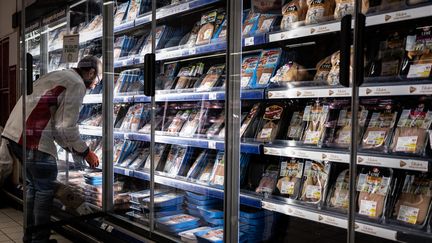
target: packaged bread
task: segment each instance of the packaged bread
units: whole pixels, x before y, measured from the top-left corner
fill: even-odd
[[[363,136],[362,143],[362,149],[371,149],[385,151],[387,150],[388,142],[391,137],[391,134],[396,121],[397,113],[390,110],[383,111],[373,112],[371,117],[367,128]]]
[[[420,155],[424,153],[427,145],[427,131],[430,127],[432,122],[432,111],[424,111],[424,105],[420,104],[417,108],[413,110],[407,109],[403,110],[399,119],[390,147],[390,151],[397,153],[404,153],[415,154]]]
[[[288,30],[292,29],[301,25],[305,19],[308,7],[306,1],[308,0],[292,0],[283,6],[282,11],[283,18],[282,18],[280,26],[281,30]]]
[[[329,194],[327,205],[332,208],[335,208],[344,210],[348,209],[349,203],[349,171],[350,170],[346,169],[342,171],[341,171],[336,179],[335,183],[334,183],[330,189]]]
[[[330,20],[333,14],[334,9],[335,5],[335,1],[333,0],[307,0],[308,9],[307,12],[305,20],[305,24],[315,24],[323,22]]]
[[[301,183],[301,179],[303,175],[303,171],[304,163],[297,159],[293,159],[289,160],[284,159],[281,163],[280,168],[279,179],[277,183],[277,187],[281,195],[292,199],[296,199],[299,195]]]
[[[282,116],[284,113],[285,106],[276,104],[274,105],[270,105],[266,107],[264,112],[263,119],[261,123],[261,128],[258,133],[256,137],[257,141],[266,142],[270,142],[274,140],[278,134],[281,126]]]
[[[329,106],[321,104],[317,101],[314,105],[310,105],[305,107],[304,113],[303,115],[303,119],[306,123],[306,127],[303,136],[303,143],[309,145],[318,145],[322,141],[325,130],[325,126],[328,119],[329,111]]]
[[[277,83],[295,81],[303,81],[308,80],[309,76],[308,72],[307,72],[306,68],[294,62],[291,61],[279,68],[276,73],[270,80],[272,82]]]
[[[303,112],[297,111],[298,112],[294,112],[291,118],[287,133],[287,138],[288,140],[292,140],[299,141],[301,138],[306,124],[303,119]]]
[[[358,175],[357,182],[357,191],[359,192],[358,199],[358,213],[367,217],[376,219],[380,218],[383,214],[385,208],[387,195],[390,189],[391,183],[392,173],[393,173],[392,169],[373,167],[365,167],[360,170]]]
[[[422,225],[426,222],[429,211],[431,201],[432,197],[432,175],[429,173],[417,172],[407,172],[400,192],[397,200],[393,209],[392,217],[398,221],[401,222],[413,225]]]
[[[279,171],[278,166],[274,165],[269,165],[266,169],[264,174],[263,174],[259,183],[259,185],[256,189],[256,192],[259,193],[268,194],[272,194],[276,186]]]
[[[333,56],[328,56],[320,61],[316,66],[316,73],[314,77],[314,81],[320,82],[324,82],[327,81],[328,77],[329,74],[332,68],[332,61],[331,57]]]
[[[316,204],[321,202],[324,197],[324,194],[327,183],[330,170],[330,163],[322,161],[306,161],[304,171],[302,182],[302,191],[300,199],[302,201]]]
[[[351,0],[335,0],[336,3],[334,13],[334,19],[338,20],[342,19],[345,15],[353,15],[354,13],[354,9],[355,1]]]

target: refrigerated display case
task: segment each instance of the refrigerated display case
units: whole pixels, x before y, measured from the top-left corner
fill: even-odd
[[[41,22],[37,21],[33,23],[26,26],[25,33],[26,31],[25,37],[27,50],[27,53],[31,54],[33,59],[33,63],[32,68],[33,72],[32,76],[33,80],[37,80],[40,75],[40,69],[41,61],[40,57],[41,49],[41,30],[40,23]]]
[[[69,186],[76,186],[89,206],[83,212],[100,209],[110,216],[95,220],[94,224],[113,234],[120,234],[128,239],[141,236],[177,241],[230,242],[308,242],[319,240],[326,242],[413,241],[429,242],[432,238],[431,197],[431,97],[430,24],[432,7],[429,1],[262,1],[258,0],[232,1],[204,0],[168,1],[130,1],[81,2],[68,7],[65,18],[44,28],[52,39],[46,52],[57,68],[73,67],[73,63],[61,62],[61,35],[79,33],[80,55],[96,55],[104,60],[104,82],[85,95],[78,123],[83,137],[104,162],[96,172],[85,169],[81,160],[59,152],[66,165],[62,180]],[[155,54],[155,62],[146,56],[150,53]],[[153,83],[154,96],[148,88]],[[46,61],[50,71],[56,69]]]

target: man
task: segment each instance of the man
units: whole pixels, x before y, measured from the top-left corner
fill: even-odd
[[[100,60],[93,56],[85,56],[78,64],[78,68],[52,72],[43,76],[34,82],[33,94],[26,96],[26,131],[24,135],[22,124],[22,97],[16,104],[5,126],[2,136],[8,140],[10,151],[22,162],[23,136],[26,136],[26,180],[27,184],[25,205],[27,210],[26,217],[28,228],[49,223],[52,204],[55,191],[55,182],[57,175],[57,152],[54,141],[67,150],[85,158],[90,167],[96,167],[100,164],[96,154],[90,150],[86,143],[81,139],[77,125],[81,105],[87,89],[95,88],[100,79],[102,65]],[[28,230],[24,233],[24,242],[38,243],[49,242],[50,230],[45,228],[34,231]]]

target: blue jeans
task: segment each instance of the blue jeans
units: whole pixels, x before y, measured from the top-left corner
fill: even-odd
[[[56,160],[53,156],[46,153],[35,150],[26,149],[26,199],[25,203],[26,211],[27,228],[34,226],[42,225],[50,223],[51,215],[51,211],[55,190],[55,183],[57,176],[57,164]],[[50,235],[50,228],[44,228],[42,229],[38,229],[34,232],[25,231],[23,239],[24,242],[39,243],[43,243],[48,242]],[[9,144],[11,150],[18,159],[22,162],[22,146],[14,142],[10,141]]]

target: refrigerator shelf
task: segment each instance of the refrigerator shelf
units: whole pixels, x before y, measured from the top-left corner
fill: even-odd
[[[265,155],[269,155],[278,156],[298,158],[304,159],[319,160],[319,161],[323,160],[342,163],[349,163],[350,159],[350,155],[348,150],[323,149],[319,148],[286,147],[271,146],[265,145],[263,150]],[[429,172],[429,162],[427,158],[419,158],[404,156],[385,154],[376,154],[363,152],[359,152],[357,158],[357,164],[364,165],[384,167],[408,170],[420,171]]]
[[[223,189],[215,188],[208,185],[198,183],[178,178],[172,178],[160,175],[155,174],[155,183],[161,184],[179,189],[184,190],[217,198],[222,199],[224,198]],[[114,171],[115,173],[137,178],[144,180],[150,180],[150,176],[149,172],[140,171],[132,170],[115,166]],[[261,206],[261,198],[255,196],[242,193],[240,196],[240,204],[258,208],[262,207]]]

